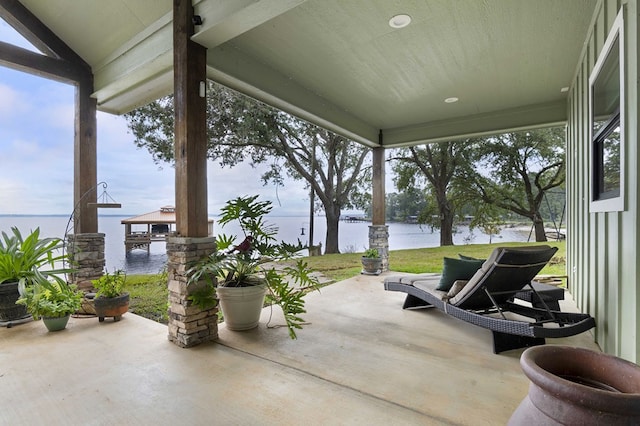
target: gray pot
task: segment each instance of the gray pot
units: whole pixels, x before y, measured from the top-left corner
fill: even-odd
[[[65,329],[69,320],[70,316],[71,315],[67,315],[62,317],[42,317],[44,324],[50,332],[59,331]]]
[[[361,258],[363,269],[363,273],[368,274],[372,274],[376,275],[380,274],[381,270],[382,258],[371,258],[363,257]]]

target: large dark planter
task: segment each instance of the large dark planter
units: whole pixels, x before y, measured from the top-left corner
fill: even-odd
[[[15,302],[19,299],[20,295],[18,291],[18,282],[9,283],[5,282],[0,285],[0,322],[8,322],[15,321],[27,318],[30,316],[27,311],[26,306],[22,305],[17,305]]]
[[[508,425],[566,425],[570,424],[589,425],[640,425],[640,366],[619,358],[587,349],[550,345],[529,348],[522,354],[520,362],[525,375],[531,380],[528,394],[513,414]]]
[[[97,317],[98,315],[99,322],[103,322],[106,317],[113,317],[115,322],[120,321],[123,314],[128,311],[129,303],[129,293],[123,293],[122,295],[110,298],[104,297],[98,297],[94,298],[94,306]]]

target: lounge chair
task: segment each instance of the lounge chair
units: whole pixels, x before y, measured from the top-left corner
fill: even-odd
[[[407,296],[403,308],[408,309],[434,307],[456,318],[492,330],[494,339],[494,354],[508,350],[544,344],[546,338],[557,338],[575,335],[595,327],[595,319],[586,314],[576,313],[564,313],[557,310],[551,310],[545,301],[545,297],[538,294],[532,284],[533,279],[552,257],[558,249],[544,245],[519,247],[500,247],[495,249],[491,255],[468,281],[456,281],[449,291],[437,290],[441,277],[435,274],[395,276],[387,277],[384,282],[385,290],[405,292]],[[542,307],[527,306],[514,300],[515,296],[524,291],[532,291]]]

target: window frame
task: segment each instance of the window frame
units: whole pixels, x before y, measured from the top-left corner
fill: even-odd
[[[613,190],[605,191],[603,187],[605,171],[603,155],[604,149],[604,143],[608,136],[612,134],[617,127],[621,129],[620,120],[620,108],[617,108],[615,113],[607,120],[592,139],[592,149],[593,153],[592,170],[593,188],[592,201],[601,201],[619,197],[621,193],[621,189],[620,185]]]
[[[625,58],[624,54],[625,50],[623,10],[618,13],[597,60],[589,79],[589,114],[588,118],[589,132],[589,183],[589,212],[612,212],[625,210],[625,157],[624,153],[625,141]],[[619,80],[620,85],[619,107],[594,135],[594,86],[599,75],[613,50],[616,41],[618,42]],[[604,165],[601,152],[604,140],[619,126],[620,132],[620,183],[618,188],[614,190],[603,192],[601,186],[601,179],[604,173]]]

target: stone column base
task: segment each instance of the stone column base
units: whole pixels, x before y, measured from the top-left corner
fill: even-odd
[[[369,248],[377,248],[382,261],[381,266],[381,271],[384,272],[389,270],[389,246],[388,242],[389,236],[388,225],[369,225]]]
[[[166,246],[168,259],[167,264],[168,275],[169,305],[168,339],[177,345],[185,348],[195,346],[205,342],[217,339],[218,335],[218,306],[203,310],[193,304],[189,299],[190,293],[196,289],[197,285],[187,286],[188,279],[186,272],[192,263],[216,250],[215,237],[192,238],[186,237],[168,237]]]
[[[68,234],[66,237],[67,248],[66,249],[69,256],[69,264],[76,270],[70,276],[70,282],[85,292],[93,290],[92,280],[98,279],[103,275],[105,266],[105,233],[85,233],[83,234]]]

